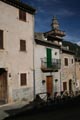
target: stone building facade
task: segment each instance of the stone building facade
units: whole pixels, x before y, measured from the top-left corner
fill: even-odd
[[[75,87],[76,81],[75,75],[76,73],[75,59],[74,52],[71,51],[67,48],[62,48],[61,61],[61,75],[60,73],[61,77],[61,83],[62,81],[61,85],[62,83],[61,87],[62,85],[62,91],[66,91],[65,90],[69,92],[69,93],[73,91],[76,91],[76,85]]]
[[[44,93],[49,92],[52,96],[54,93],[55,92],[60,92],[60,76],[59,72],[60,66],[61,65],[60,62],[61,62],[60,59],[59,50],[60,46],[45,40],[47,38],[44,38],[42,33],[36,33],[35,36],[36,36],[35,39],[35,55],[34,53],[35,59],[35,92],[36,94],[40,93]],[[49,62],[51,61],[48,62],[48,56],[50,61],[50,55],[49,57],[50,53],[51,55],[52,66]],[[42,36],[41,40],[40,37],[40,36]],[[48,54],[49,51],[49,55]]]
[[[65,69],[65,72],[66,70],[68,74],[69,72],[69,75],[66,74],[65,73],[63,70],[62,74],[62,79],[64,79],[63,82],[65,79],[65,77],[68,76],[67,78],[68,80],[65,80],[68,82],[63,84],[67,84],[64,86],[67,86],[67,90],[69,91],[69,88],[73,88],[72,89],[74,92],[77,91],[79,92],[80,90],[80,46],[75,43],[75,44],[69,41],[63,41],[63,45],[64,47],[62,48],[65,48],[65,51],[63,51],[62,57],[63,55],[62,60],[63,58],[62,68],[64,68],[63,62],[64,64],[64,58],[68,58],[68,64]],[[72,78],[72,82],[69,82],[69,79],[70,79],[69,76],[70,74],[71,75],[71,73],[73,77]],[[70,86],[71,86],[73,87],[69,87]],[[72,59],[74,60],[71,60]],[[70,62],[71,61],[73,62]]]
[[[75,62],[76,68],[75,67],[76,71],[75,75],[76,77],[76,90],[79,91],[80,91],[80,58],[79,56],[76,60],[75,58]]]
[[[44,92],[50,93],[51,96],[54,96],[55,91],[56,92],[60,93],[61,89],[61,80],[60,76],[61,60],[61,56],[60,54],[63,37],[65,36],[65,33],[59,29],[59,24],[56,17],[54,17],[52,21],[51,28],[52,26],[51,31],[50,31],[43,33],[35,33],[35,48],[34,46],[35,50],[34,54],[35,62],[35,92],[36,94],[41,93],[46,93]]]
[[[0,0],[0,101],[3,101],[4,103],[8,103],[16,101],[26,100],[29,101],[33,99],[33,51],[34,25],[34,17],[35,9],[34,9],[26,4],[16,0]]]

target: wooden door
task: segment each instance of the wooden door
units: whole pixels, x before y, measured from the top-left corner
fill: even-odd
[[[51,95],[53,91],[53,77],[51,76],[47,76],[47,83],[46,81],[47,87],[47,93],[49,93]]]
[[[7,72],[5,72],[1,74],[0,77],[0,103],[2,101],[6,101],[7,95]]]
[[[63,82],[63,91],[67,90],[67,82]]]
[[[69,91],[72,91],[72,80],[70,78],[69,83]]]

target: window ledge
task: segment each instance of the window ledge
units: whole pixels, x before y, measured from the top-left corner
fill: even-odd
[[[3,48],[2,49],[0,48],[1,53],[2,52],[6,50]]]
[[[23,51],[19,50],[19,52],[23,53],[27,53],[27,49],[26,51]]]

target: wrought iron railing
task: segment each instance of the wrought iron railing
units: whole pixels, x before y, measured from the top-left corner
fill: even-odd
[[[47,58],[41,58],[41,68],[44,69],[51,69],[56,70],[60,69],[61,65],[61,60],[59,59],[52,59],[51,61],[47,61]]]

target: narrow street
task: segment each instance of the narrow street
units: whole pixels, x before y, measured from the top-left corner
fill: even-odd
[[[57,110],[53,111],[55,110],[44,112],[39,113],[28,115],[27,116],[25,112],[25,115],[24,113],[20,115],[5,119],[6,120],[80,120],[80,106],[74,106],[76,107],[66,108],[65,108]]]

